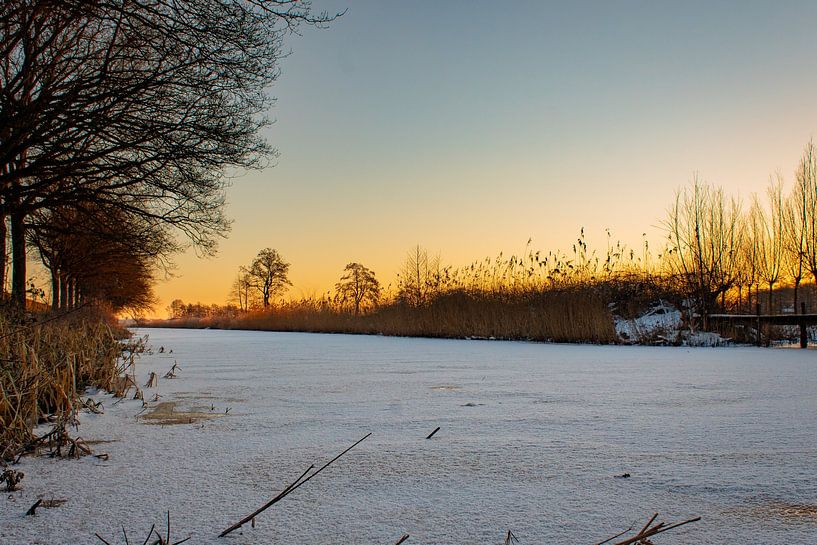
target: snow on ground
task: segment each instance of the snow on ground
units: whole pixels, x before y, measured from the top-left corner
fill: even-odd
[[[682,327],[682,317],[681,312],[669,304],[660,301],[642,315],[634,319],[615,318],[615,327],[620,339],[626,342],[639,343],[654,341],[669,343],[675,343]]]
[[[681,311],[664,301],[658,301],[644,314],[634,319],[626,319],[619,316],[615,316],[615,326],[617,334],[623,342],[635,344],[674,345],[701,347],[715,347],[728,345],[730,341],[713,332],[685,330]]]
[[[146,389],[146,399],[158,393],[162,403],[175,402],[174,412],[220,416],[177,425],[146,424],[140,415],[142,402],[95,395],[106,407],[103,415],[84,414],[78,434],[110,459],[57,460],[26,457],[18,468],[26,473],[22,491],[0,497],[0,544],[97,544],[96,532],[114,545],[123,544],[122,525],[133,543],[142,543],[152,523],[163,530],[166,510],[171,511],[172,537],[198,544],[385,544],[409,532],[409,544],[498,544],[510,528],[522,543],[588,544],[601,541],[658,511],[672,521],[701,514],[703,520],[655,539],[658,544],[772,543],[813,544],[817,529],[817,477],[813,476],[817,449],[817,362],[814,350],[655,348],[466,341],[234,331],[147,330],[155,352],[137,363],[137,380],[144,385],[150,370],[162,375],[178,361],[178,379],[159,379],[158,388]],[[370,431],[373,435],[313,480],[258,517],[256,526],[219,540],[218,533],[267,501],[311,464],[322,464]],[[68,500],[64,505],[23,516],[37,498]],[[429,441],[424,437],[438,425],[442,429]]]

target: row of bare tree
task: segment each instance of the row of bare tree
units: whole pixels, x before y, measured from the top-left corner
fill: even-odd
[[[678,192],[664,224],[669,236],[670,247],[664,256],[669,272],[680,279],[697,309],[705,316],[724,305],[727,295],[735,299],[738,310],[746,302],[751,309],[753,290],[755,304],[761,301],[761,288],[767,293],[767,306],[771,312],[774,287],[784,284],[793,286],[793,307],[798,308],[801,286],[806,280],[817,281],[817,154],[813,143],[808,143],[795,173],[795,183],[788,194],[779,175],[770,182],[764,199],[754,194],[748,207],[744,207],[739,199],[725,195],[722,189],[704,183],[696,179],[690,186]]]
[[[152,276],[168,266],[170,256],[186,241],[206,255],[230,227],[223,213],[224,195],[231,171],[259,168],[273,151],[260,135],[270,101],[264,90],[278,77],[283,38],[301,25],[323,25],[334,17],[311,14],[309,2],[292,0],[6,0],[0,4],[0,255],[6,257],[7,229],[10,234],[12,267],[11,296],[16,305],[24,305],[26,294],[26,258],[29,245],[35,246],[52,276],[53,306],[67,308],[84,301],[104,300],[116,308],[141,308],[149,302]],[[5,268],[0,266],[0,287],[6,287]]]

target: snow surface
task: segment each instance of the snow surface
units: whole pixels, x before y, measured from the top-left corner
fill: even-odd
[[[674,343],[679,337],[682,326],[682,315],[680,311],[670,305],[660,302],[642,315],[634,319],[615,318],[615,327],[620,339],[627,342],[640,343],[649,343],[654,340],[659,343]]]
[[[665,521],[703,515],[702,521],[655,538],[658,544],[786,543],[790,545],[817,543],[817,518],[806,507],[817,504],[817,402],[817,361],[815,350],[594,346],[204,330],[144,330],[155,350],[136,365],[139,383],[144,384],[150,371],[163,375],[176,360],[181,368],[176,379],[159,379],[158,388],[146,390],[147,399],[158,391],[162,401],[177,401],[177,410],[199,409],[227,415],[198,423],[167,426],[144,425],[138,417],[141,401],[115,401],[102,393],[105,415],[84,414],[78,434],[86,439],[112,441],[93,445],[95,452],[108,452],[110,460],[25,458],[17,469],[24,471],[23,490],[0,497],[0,544],[96,544],[95,531],[113,544],[124,544],[121,527],[126,527],[131,543],[141,544],[152,523],[163,530],[166,510],[171,510],[172,537],[198,544],[390,544],[409,532],[409,544],[499,544],[510,528],[522,543],[591,544],[645,521],[656,510]],[[312,463],[320,465],[370,431],[373,435],[314,479],[257,518],[257,525],[220,539],[218,533],[270,499]],[[64,506],[39,510],[35,518],[23,514],[39,497],[68,499]],[[429,441],[424,437],[438,425],[442,429]]]
[[[659,301],[642,315],[634,319],[626,319],[615,315],[615,328],[620,340],[627,343],[654,345],[676,345],[700,347],[716,347],[729,345],[730,341],[713,332],[699,331],[692,332],[685,328],[681,311],[666,302]]]

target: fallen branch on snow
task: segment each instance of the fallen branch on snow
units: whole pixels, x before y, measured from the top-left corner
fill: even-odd
[[[275,497],[260,508],[242,519],[222,532],[218,537],[223,537],[244,525],[248,522],[254,522],[256,516],[273,505],[316,476],[334,462],[370,436],[370,432],[318,469],[308,476],[306,475],[314,468],[314,464],[308,468],[291,484]]]
[[[653,536],[690,523],[700,521],[701,517],[697,517],[680,522],[668,525],[664,522],[660,522],[653,525],[653,523],[659,515],[655,513],[638,533],[631,537],[615,543],[612,545],[633,545],[650,544],[649,538]],[[595,545],[603,545],[623,535],[632,530],[631,528],[619,534],[598,543]]]

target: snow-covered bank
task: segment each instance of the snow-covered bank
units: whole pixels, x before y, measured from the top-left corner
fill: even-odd
[[[94,451],[109,453],[108,461],[87,457],[79,460],[23,459],[23,490],[0,499],[0,544],[100,543],[93,534],[98,533],[114,544],[123,543],[122,524],[133,542],[141,543],[152,523],[163,529],[166,510],[171,510],[173,538],[199,544],[394,543],[404,532],[412,535],[408,543],[500,543],[509,528],[524,543],[550,542],[584,544],[598,542],[657,510],[671,520],[702,514],[704,521],[657,538],[655,543],[813,543],[817,522],[806,510],[779,507],[817,505],[817,481],[814,477],[817,369],[813,350],[705,349],[555,345],[352,336],[164,329],[148,331],[155,352],[138,362],[137,381],[144,385],[151,370],[160,374],[158,388],[145,390],[147,400],[158,392],[161,402],[176,402],[177,410],[224,415],[190,424],[151,425],[141,422],[139,401],[116,402],[102,394],[105,415],[85,415],[78,434],[88,440],[111,441],[93,444]],[[305,486],[257,518],[257,526],[219,540],[218,533],[267,501],[312,463],[320,465],[371,430],[374,435]],[[22,515],[40,497],[68,500],[63,506],[39,510],[36,518]],[[176,379],[160,378],[176,361],[181,368]],[[442,429],[430,441],[424,438],[438,425]]]
[[[619,316],[614,317],[616,332],[622,342],[628,344],[657,345],[677,345],[695,347],[714,347],[731,345],[731,341],[722,337],[717,333],[705,331],[690,331],[684,324],[682,312],[673,306],[662,301],[659,301],[640,316],[633,319],[626,319]]]

